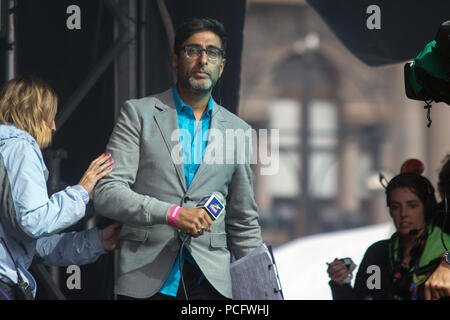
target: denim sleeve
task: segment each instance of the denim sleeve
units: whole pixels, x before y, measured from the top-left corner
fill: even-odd
[[[74,224],[84,217],[86,205],[89,200],[89,197],[85,189],[79,185],[67,188],[48,197],[46,182],[43,171],[42,155],[27,142],[16,142],[11,147],[10,154],[6,161],[5,165],[11,186],[11,191],[14,204],[17,223],[27,235],[33,238],[37,238],[50,235],[61,231]]]
[[[101,243],[101,231],[97,228],[93,228],[88,230],[77,232],[63,233],[41,238],[36,241],[36,253],[42,258],[45,265],[54,266],[82,265],[95,262],[100,255],[106,253]]]

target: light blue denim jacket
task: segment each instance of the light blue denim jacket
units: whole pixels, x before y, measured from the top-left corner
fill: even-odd
[[[28,270],[36,253],[44,260],[44,264],[57,266],[78,265],[94,262],[99,256],[105,252],[101,243],[100,231],[96,228],[80,232],[56,234],[77,222],[84,217],[86,205],[90,199],[86,190],[80,185],[71,186],[48,197],[46,182],[47,169],[44,163],[41,151],[35,140],[27,133],[11,125],[0,124],[0,159],[3,163],[4,178],[0,185],[2,197],[0,207],[0,235],[6,243],[17,264],[23,279],[32,287],[34,296],[36,292],[36,282]],[[0,242],[0,280],[7,282],[18,283],[16,268],[2,242]],[[9,207],[4,204],[10,202]],[[10,227],[15,224],[15,228]]]

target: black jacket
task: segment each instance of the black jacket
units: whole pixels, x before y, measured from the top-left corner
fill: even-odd
[[[337,300],[350,299],[361,300],[365,299],[376,300],[390,300],[394,298],[394,294],[404,299],[411,299],[411,294],[410,290],[413,274],[413,268],[402,270],[402,278],[394,284],[394,277],[393,277],[396,253],[393,248],[397,248],[399,239],[396,233],[390,239],[377,242],[370,246],[367,250],[365,254],[358,270],[353,289],[349,284],[343,285],[339,285],[332,281],[329,283],[332,290],[333,299]],[[424,284],[427,279],[439,264],[441,260],[440,255],[446,251],[441,241],[441,236],[443,236],[446,243],[450,243],[450,236],[447,232],[442,234],[440,227],[433,225],[429,225],[425,234],[426,242],[422,252],[416,251],[415,254],[419,256],[419,266],[416,273],[418,286],[417,299],[424,299]]]
[[[339,285],[332,281],[329,282],[334,300],[362,300],[366,299],[373,300],[391,300],[393,297],[393,269],[389,260],[389,240],[382,240],[371,245],[367,250],[364,256],[356,276],[354,288],[352,288],[350,284]],[[377,284],[374,278],[376,275],[377,271],[371,271],[369,266],[379,266],[380,281]],[[373,285],[377,285],[378,288],[368,289],[374,286]],[[370,285],[368,286],[368,280]]]

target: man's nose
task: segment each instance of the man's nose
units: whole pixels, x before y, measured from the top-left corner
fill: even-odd
[[[201,65],[206,65],[208,61],[207,58],[207,52],[205,51],[201,51],[201,54],[199,58],[199,61]]]

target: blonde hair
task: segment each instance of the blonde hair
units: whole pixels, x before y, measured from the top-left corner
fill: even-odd
[[[25,76],[10,80],[5,84],[0,93],[0,121],[4,124],[11,124],[28,133],[35,139],[41,149],[45,148],[50,144],[52,137],[52,126],[57,110],[57,96],[53,89],[45,82],[33,76]]]

